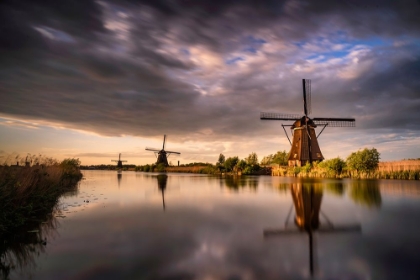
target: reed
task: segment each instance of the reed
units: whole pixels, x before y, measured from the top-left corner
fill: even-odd
[[[286,166],[274,167],[272,169],[272,176],[304,177],[321,178],[343,178],[366,179],[388,179],[411,180],[420,180],[420,170],[395,170],[395,164],[393,167],[395,171],[383,171],[386,170],[390,170],[387,168],[379,168],[373,172],[367,173],[358,173],[353,170],[343,169],[340,173],[335,171],[329,170],[325,168],[314,165],[308,172],[308,168],[298,167],[290,167]]]
[[[0,167],[0,237],[5,238],[14,234],[19,228],[24,227],[33,220],[52,212],[60,196],[67,191],[74,189],[82,175],[79,169],[80,161],[73,159],[67,159],[59,164],[51,161],[52,165],[39,164],[30,167],[5,165]]]

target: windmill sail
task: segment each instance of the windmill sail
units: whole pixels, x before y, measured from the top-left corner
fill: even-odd
[[[293,138],[288,160],[289,166],[304,166],[307,162],[311,163],[314,161],[322,161],[324,158],[320,149],[315,131],[316,127],[319,125],[324,127],[321,132],[327,127],[355,127],[355,118],[309,118],[309,114],[311,114],[311,80],[304,79],[302,80],[303,100],[303,115],[275,113],[268,113],[264,112],[260,113],[260,120],[273,120],[294,121],[291,127]]]
[[[163,144],[162,143],[162,148],[161,150],[147,147],[146,146],[145,150],[152,151],[156,154],[157,154],[157,159],[156,164],[164,164],[165,166],[169,166],[169,164],[167,158],[168,158],[170,154],[176,154],[180,155],[182,153],[171,151],[166,151],[165,149],[166,139],[166,135],[164,135]]]

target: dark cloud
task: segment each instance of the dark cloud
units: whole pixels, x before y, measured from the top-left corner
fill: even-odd
[[[110,136],[123,135],[146,136],[172,134],[184,139],[192,137],[202,140],[233,139],[237,136],[255,137],[262,134],[272,136],[279,133],[259,120],[259,111],[275,111],[289,113],[302,113],[300,81],[304,78],[313,78],[313,116],[332,117],[356,117],[360,128],[400,128],[410,131],[419,129],[419,98],[420,50],[419,46],[420,6],[417,1],[388,1],[366,2],[349,0],[344,2],[328,1],[317,3],[310,1],[199,1],[73,1],[65,4],[52,1],[5,1],[0,5],[0,47],[2,51],[0,71],[0,113],[4,116],[42,120]]]

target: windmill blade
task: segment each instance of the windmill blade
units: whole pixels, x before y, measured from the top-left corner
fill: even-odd
[[[179,154],[179,155],[182,153],[170,151],[164,151],[168,154]]]
[[[113,162],[118,162],[118,160],[110,160]]]
[[[308,116],[311,112],[311,80],[307,79],[302,79],[303,92],[304,106],[304,112],[305,116]]]
[[[146,147],[145,150],[151,151],[158,152],[161,150],[157,149]]]
[[[355,119],[353,118],[314,118],[312,119],[316,125],[328,125],[328,127],[355,127]]]
[[[302,231],[297,228],[286,228],[284,229],[266,229],[263,231],[264,237],[273,237],[277,235],[290,235],[306,233],[305,231]]]
[[[295,121],[301,119],[302,116],[301,115],[293,114],[283,114],[277,113],[261,112],[260,115],[260,119],[263,120],[288,120]]]
[[[351,225],[338,226],[328,227],[326,228],[320,227],[317,231],[321,233],[346,233],[357,232],[361,232],[361,225],[359,224],[349,224]]]
[[[164,150],[165,146],[166,139],[166,135],[164,135],[163,146],[162,150]]]

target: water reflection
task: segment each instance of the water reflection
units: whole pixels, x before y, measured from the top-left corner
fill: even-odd
[[[238,191],[247,187],[252,191],[256,191],[258,187],[258,177],[253,177],[233,176],[222,176],[224,177],[220,177],[221,182],[220,183],[221,187],[226,187],[231,190]]]
[[[167,185],[168,176],[165,174],[161,174],[157,175],[158,188],[162,195],[162,200],[163,210],[165,211],[166,209],[164,195]]]
[[[120,188],[121,181],[122,177],[122,175],[119,171],[117,174],[118,187]]]
[[[341,182],[329,182],[325,184],[325,189],[331,193],[335,194],[339,196],[343,196],[345,192],[345,185]]]
[[[357,203],[370,207],[381,207],[382,200],[379,186],[379,182],[376,180],[356,180],[351,182],[351,186],[350,197]]]
[[[361,228],[360,224],[352,224],[337,226],[334,225],[327,216],[321,210],[321,206],[323,195],[323,184],[314,184],[293,183],[290,187],[293,202],[286,219],[285,224],[283,229],[268,229],[264,230],[264,237],[271,237],[294,234],[308,234],[309,240],[309,265],[311,276],[313,276],[315,268],[314,251],[316,247],[314,235],[314,232],[331,233],[361,232]],[[327,184],[325,187],[329,190],[333,190],[334,193],[344,193],[344,187],[339,184]],[[295,227],[289,227],[289,221],[293,208],[294,204],[295,216],[294,221]],[[322,214],[325,219],[326,223],[322,224],[320,222],[320,214]]]
[[[47,245],[47,239],[51,240],[56,235],[56,231],[59,225],[57,218],[51,214],[47,216],[45,221],[41,222],[35,222],[21,229],[20,232],[14,233],[13,237],[4,239],[0,244],[0,271],[1,279],[9,279],[10,273],[14,270],[21,270],[35,267],[35,263],[40,254],[44,253]]]

